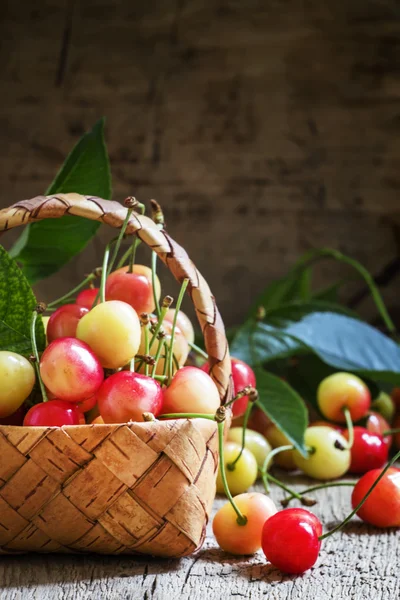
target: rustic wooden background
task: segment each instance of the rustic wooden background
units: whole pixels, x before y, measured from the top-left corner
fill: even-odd
[[[399,197],[400,177],[400,8],[397,0],[178,0],[172,2],[117,0],[2,0],[0,7],[0,152],[1,206],[44,192],[73,143],[103,114],[108,118],[107,135],[114,179],[114,199],[134,193],[142,202],[154,197],[164,204],[171,233],[182,242],[209,280],[228,323],[238,322],[256,294],[270,281],[283,274],[303,251],[316,246],[333,246],[358,258],[376,274],[397,257],[396,223],[400,221]],[[98,263],[102,245],[98,239],[84,258],[77,259],[58,276],[40,286],[40,296],[54,295],[54,287],[64,290],[79,279],[82,271]],[[316,276],[322,284],[343,273],[342,267],[326,263]],[[392,309],[398,304],[397,281],[395,277],[385,289],[385,296]],[[373,312],[368,300],[362,307],[366,315]]]

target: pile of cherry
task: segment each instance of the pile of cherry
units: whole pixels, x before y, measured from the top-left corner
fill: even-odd
[[[318,406],[327,421],[312,423],[305,432],[306,457],[294,448],[285,436],[251,401],[256,397],[252,390],[256,385],[254,373],[249,366],[237,359],[231,359],[235,394],[232,409],[236,422],[229,432],[228,441],[223,442],[223,419],[217,387],[209,375],[207,362],[203,367],[185,366],[191,349],[201,353],[194,344],[194,332],[190,319],[179,309],[187,281],[183,285],[175,308],[171,308],[172,299],[167,296],[160,305],[161,290],[154,263],[151,269],[142,265],[130,264],[110,272],[103,266],[100,287],[85,288],[69,303],[53,308],[51,316],[42,316],[46,326],[47,345],[40,357],[36,347],[35,326],[37,315],[50,309],[39,305],[33,316],[31,331],[34,353],[30,360],[11,351],[0,351],[0,424],[59,427],[69,425],[119,423],[155,418],[202,417],[217,420],[220,446],[220,466],[216,488],[227,495],[229,502],[218,511],[213,523],[213,530],[220,547],[230,553],[243,555],[252,554],[262,548],[268,560],[285,573],[302,573],[316,562],[322,540],[338,529],[356,513],[367,522],[381,527],[400,526],[400,471],[392,465],[397,455],[388,463],[389,449],[392,441],[400,446],[400,435],[392,437],[390,427],[392,399],[382,394],[376,405],[380,412],[371,411],[370,391],[362,380],[351,374],[337,373],[322,381],[318,390]],[[291,490],[268,471],[271,463],[288,470],[299,469],[317,480],[334,480],[349,472],[363,475],[354,488],[352,495],[353,512],[337,528],[325,534],[317,517],[304,508],[287,508],[279,511],[267,495],[255,492],[246,493],[260,475],[268,493],[270,482],[279,485],[289,493],[284,505],[296,498],[309,507],[315,501],[305,494],[324,486],[317,485],[300,494]]]

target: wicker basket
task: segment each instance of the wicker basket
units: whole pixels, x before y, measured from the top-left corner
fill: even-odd
[[[0,553],[6,554],[22,552],[90,552],[111,554],[136,553],[172,557],[188,555],[200,547],[205,537],[205,529],[215,493],[215,482],[218,463],[218,440],[216,424],[206,419],[176,420],[110,425],[87,425],[56,428],[0,426]],[[229,352],[223,324],[210,289],[183,249],[147,217],[132,213],[126,232],[138,235],[143,242],[152,248],[180,282],[187,277],[190,281],[188,287],[204,337],[211,364],[211,374],[218,388],[222,404],[230,397],[232,392]],[[0,231],[47,218],[56,218],[69,214],[100,221],[114,227],[121,227],[127,211],[120,203],[74,194],[61,194],[47,197],[42,196],[20,202],[0,211]]]

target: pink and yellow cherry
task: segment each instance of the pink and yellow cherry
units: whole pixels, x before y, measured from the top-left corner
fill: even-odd
[[[104,379],[104,372],[98,359],[87,344],[75,338],[66,337],[56,339],[45,349],[40,360],[40,372],[44,384],[58,399],[73,402],[80,402],[90,397],[98,390]]]
[[[256,387],[256,378],[253,370],[245,362],[235,358],[231,358],[231,365],[234,393],[235,395],[247,386]],[[244,414],[246,410],[249,401],[248,396],[244,396],[233,403],[232,408],[233,417],[238,417]],[[207,362],[200,368],[206,372],[209,373],[209,363]]]
[[[219,546],[225,551],[235,555],[249,555],[258,551],[261,547],[261,536],[264,524],[269,518],[277,512],[276,506],[272,500],[264,494],[254,492],[250,493],[244,493],[234,497],[234,501],[241,512],[247,519],[246,525],[238,525],[238,517],[229,501],[217,511],[213,521],[213,532]]]
[[[220,405],[220,399],[217,387],[211,377],[196,367],[186,366],[177,371],[168,387],[164,389],[164,398],[162,412],[163,414],[176,413],[191,413],[214,414]]]
[[[104,425],[105,423],[102,417],[100,415],[96,417],[91,421],[91,424],[98,425]]]
[[[224,460],[226,477],[229,489],[233,495],[241,494],[249,489],[256,481],[258,473],[258,469],[257,462],[253,454],[246,448],[244,448],[242,455],[235,465],[234,470],[230,470],[229,465],[235,461],[239,454],[241,449],[241,445],[227,440],[224,445]],[[217,493],[224,493],[224,487],[220,471],[219,469],[217,477]]]
[[[95,301],[98,296],[99,292],[99,288],[90,288],[84,290],[79,293],[76,299],[76,304],[85,308],[89,310],[92,308]],[[98,298],[97,303],[98,305],[100,302],[100,298]]]
[[[364,425],[368,432],[372,434],[376,434],[383,437],[384,442],[387,444],[388,448],[390,448],[392,444],[393,440],[393,435],[384,435],[390,428],[389,424],[382,415],[374,411],[370,411],[364,421]]]
[[[137,354],[140,344],[141,330],[139,317],[134,309],[127,303],[115,300],[104,302],[96,306],[80,319],[77,329],[77,338],[87,343],[98,358],[103,367],[111,369],[117,369],[123,367]]]
[[[176,327],[174,334],[173,350],[175,358],[180,367],[184,365],[188,356],[190,349],[186,339],[178,327]],[[156,374],[161,376],[164,372],[165,364],[165,353],[166,347],[164,344],[164,347],[161,351],[161,356],[158,361],[156,369]],[[166,335],[165,338],[165,342],[169,344],[171,339],[172,324],[168,321],[163,321],[162,327]],[[157,338],[150,347],[149,351],[150,355],[155,356],[157,353],[160,342]],[[145,354],[145,342],[144,333],[143,330],[139,348],[138,354]],[[173,373],[175,373],[177,369],[174,360],[172,364],[173,369]],[[149,332],[149,345],[153,334]],[[142,365],[139,371],[144,372],[145,367]],[[152,368],[150,365],[150,373]]]
[[[106,288],[106,300],[118,300],[126,302],[135,309],[138,314],[154,312],[155,308],[153,293],[151,269],[143,265],[133,265],[133,270],[129,273],[129,266],[122,267],[113,272],[107,277]],[[160,283],[156,275],[156,293],[159,300],[161,291]]]
[[[400,471],[396,468],[390,467],[368,497],[362,506],[356,513],[362,520],[375,526],[384,528],[389,527],[400,527]],[[362,476],[355,486],[353,491],[351,500],[353,509],[359,504],[381,473],[383,469],[373,469]]]
[[[305,445],[309,450],[309,457],[304,457],[296,450],[294,454],[294,459],[298,468],[311,477],[320,480],[326,480],[339,478],[347,472],[350,466],[351,456],[347,441],[341,434],[330,427],[322,426],[318,427],[307,427],[304,438]]]
[[[163,397],[163,393],[160,384],[155,380],[142,374],[128,371],[121,371],[112,375],[106,379],[96,394],[98,403],[99,412],[105,423],[125,423],[131,421],[143,421],[143,413],[148,412],[152,413],[154,416],[158,416],[162,407]]]
[[[49,319],[47,327],[47,339],[49,343],[58,338],[63,337],[75,337],[78,323],[83,316],[88,313],[88,309],[76,304],[67,304],[60,307],[53,313]]]
[[[195,334],[193,326],[191,321],[187,315],[183,311],[179,311],[176,324],[188,342],[189,344],[193,344],[195,339]],[[165,321],[172,323],[176,312],[175,308],[169,308],[165,316]]]
[[[351,453],[351,461],[349,471],[351,473],[358,474],[365,473],[370,470],[384,466],[388,459],[388,447],[381,435],[370,433],[367,429],[357,426],[353,428],[354,436],[354,441],[350,451]],[[347,440],[350,438],[347,430],[343,435]]]
[[[258,467],[262,467],[266,458],[272,450],[272,448],[270,444],[263,435],[250,429],[246,429],[245,436],[245,447],[253,454],[257,461]],[[243,428],[241,427],[231,427],[229,430],[227,439],[241,445],[242,444]]]
[[[274,449],[284,446],[291,445],[291,443],[281,430],[276,425],[271,422],[266,429],[264,435]],[[297,469],[297,466],[294,458],[295,452],[294,450],[285,450],[280,452],[274,456],[274,464],[285,470],[290,471]]]
[[[33,406],[26,415],[23,422],[24,426],[51,427],[59,427],[69,425],[77,425],[81,424],[82,414],[79,410],[76,404],[69,402],[55,399],[40,403]]]
[[[387,422],[391,422],[393,420],[395,413],[395,408],[396,410],[395,404],[391,397],[385,392],[380,392],[379,396],[372,402],[371,407],[374,411],[380,414],[384,417]]]
[[[0,379],[1,383],[0,390],[0,418],[8,417],[17,411],[31,393],[33,389],[35,381],[35,372],[33,367],[29,361],[21,355],[10,351],[4,350],[0,352]]]
[[[352,374],[344,372],[339,372],[326,377],[320,384],[317,391],[317,399],[319,408],[321,412],[328,420],[342,423],[346,422],[344,410],[348,409],[353,422],[362,419],[367,413],[370,407],[371,401],[370,391],[364,382],[358,377]]]
[[[322,532],[322,525],[315,515],[302,508],[289,508],[276,513],[265,522],[262,533],[262,548],[268,561],[282,572],[292,574],[300,574],[311,568],[317,561],[321,544],[319,537]]]

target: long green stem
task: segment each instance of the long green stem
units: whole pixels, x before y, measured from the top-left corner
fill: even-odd
[[[332,487],[354,487],[356,482],[330,482],[326,483],[310,487],[311,488],[306,488],[300,491],[300,495],[311,493],[322,489],[326,489]],[[284,503],[286,507],[296,496],[290,496],[285,498]]]
[[[351,449],[354,443],[354,429],[352,420],[350,412],[348,408],[346,407],[343,412],[346,420],[346,424],[348,432],[348,444],[347,446],[349,450]]]
[[[144,329],[145,351],[145,356],[149,355],[149,323],[147,323],[143,325]],[[149,372],[149,366],[146,362],[145,367],[145,375],[148,376]]]
[[[280,446],[270,451],[266,457],[264,461],[263,465],[261,469],[261,472],[267,472],[274,456],[275,456],[280,453],[287,450],[293,450],[295,446],[291,445],[283,445],[285,446]]]
[[[363,498],[353,510],[341,523],[331,530],[320,536],[319,535],[319,540],[321,541],[327,538],[335,533],[344,527],[352,518],[359,510],[363,505],[369,496],[378,484],[385,474],[390,467],[400,458],[400,450],[389,462],[369,489]]]
[[[170,347],[168,355],[168,380],[171,381],[173,374],[173,352],[175,332],[177,321],[177,319],[183,299],[185,293],[189,282],[189,278],[185,278],[182,283],[180,291],[178,297],[175,309],[172,326],[170,340]]]
[[[105,302],[105,293],[107,274],[107,269],[110,251],[110,244],[108,244],[105,250],[103,259],[102,272],[100,284],[99,294],[100,300],[101,303]],[[94,307],[97,303],[97,299],[96,297],[94,304]]]
[[[228,470],[233,471],[237,463],[240,459],[242,455],[245,446],[245,442],[247,426],[250,415],[252,408],[252,403],[248,402],[244,416],[242,428],[242,439],[241,448],[239,453],[235,460],[227,465]]]
[[[208,360],[209,356],[208,355],[205,351],[195,344],[191,342],[188,341],[188,343],[191,349],[201,356],[207,360]]]
[[[244,515],[242,513],[236,504],[229,489],[226,477],[224,457],[224,421],[218,423],[219,452],[219,461],[220,473],[223,484],[224,490],[227,497],[237,515],[237,523],[240,525],[246,525],[247,521],[247,517]]]
[[[122,241],[131,215],[134,208],[128,208],[126,215],[118,236],[115,243],[113,253],[109,262],[107,272],[107,276],[111,273],[119,252]]]
[[[155,308],[158,319],[160,315],[160,308],[159,301],[156,288],[156,279],[157,259],[157,255],[153,250],[151,263],[152,279],[153,298],[154,300]]]
[[[395,428],[387,430],[382,433],[382,436],[388,436],[394,434],[400,433],[400,428]]]
[[[136,250],[139,245],[140,245],[141,241],[140,239],[135,236],[134,240],[130,246],[123,255],[119,261],[117,265],[117,269],[122,268],[125,264],[128,259],[130,259],[130,258],[133,253],[132,266],[133,267]],[[129,271],[132,272],[132,269]]]
[[[165,339],[163,336],[160,340],[159,338],[159,343],[156,354],[154,358],[154,364],[152,368],[151,378],[152,377],[153,379],[156,374],[157,365],[159,361],[161,354],[162,349],[164,348],[165,343]]]
[[[42,396],[44,402],[48,401],[46,390],[41,377],[39,363],[40,358],[39,357],[36,340],[36,322],[38,314],[37,310],[33,310],[32,314],[30,328],[30,334],[33,353],[35,360],[34,365]]]
[[[279,487],[284,490],[292,496],[296,497],[297,499],[302,500],[302,496],[301,494],[296,492],[292,489],[287,486],[282,482],[278,479],[273,476],[269,473],[265,472],[265,476]]]
[[[167,414],[163,414],[158,416],[157,419],[166,419],[187,418],[203,418],[209,420],[215,421],[215,414],[191,413],[169,413]]]
[[[46,310],[55,307],[60,304],[64,303],[65,300],[73,300],[73,298],[80,290],[88,285],[92,281],[97,277],[94,273],[91,273],[79,284],[74,288],[64,295],[57,299],[49,303]]]

